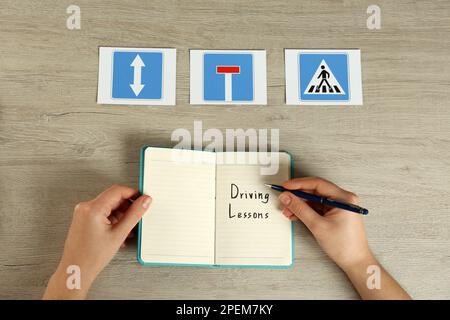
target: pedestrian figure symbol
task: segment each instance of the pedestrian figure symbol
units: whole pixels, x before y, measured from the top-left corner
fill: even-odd
[[[322,60],[319,66],[313,76],[304,93],[305,94],[333,94],[344,95],[345,93],[341,86],[337,80],[329,67],[325,61],[326,60]]]
[[[328,81],[327,82],[327,78],[329,78],[330,74],[325,70],[325,66],[323,65],[322,64],[320,68],[322,69],[322,70],[320,74],[319,73],[319,78],[323,78],[318,86],[317,85],[316,92],[319,92],[319,90],[323,82],[324,84],[324,81],[327,85],[329,89],[329,91],[332,91],[332,89]]]

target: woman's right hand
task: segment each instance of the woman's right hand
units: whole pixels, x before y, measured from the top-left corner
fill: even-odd
[[[283,214],[293,220],[300,219],[312,233],[322,248],[335,263],[345,271],[347,269],[365,260],[372,258],[371,252],[369,248],[363,222],[363,217],[359,214],[306,201],[297,197],[289,192],[283,192],[279,198],[284,207]],[[328,181],[320,178],[310,177],[289,180],[282,185],[288,190],[300,190],[332,199],[354,204],[358,204],[358,198],[354,193],[347,191]]]

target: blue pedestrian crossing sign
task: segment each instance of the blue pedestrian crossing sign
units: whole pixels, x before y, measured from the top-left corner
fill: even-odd
[[[286,85],[286,104],[292,104],[315,105],[348,105],[353,104],[357,105],[362,104],[362,89],[360,55],[360,51],[355,49],[349,50],[337,50],[285,49]]]
[[[176,53],[175,49],[131,48],[105,48],[100,48],[98,103],[119,104],[170,105],[175,105],[176,71]]]
[[[191,104],[266,104],[266,75],[265,50],[250,50],[246,51],[232,50],[223,50],[219,51],[211,50],[191,50]]]
[[[300,87],[299,92],[300,96],[300,100],[330,100],[349,101],[348,60],[347,54],[319,54],[301,53],[299,56],[299,83]]]

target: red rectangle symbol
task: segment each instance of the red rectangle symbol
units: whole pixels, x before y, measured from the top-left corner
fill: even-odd
[[[216,73],[220,74],[224,73],[239,74],[240,72],[240,66],[217,66],[216,69]]]

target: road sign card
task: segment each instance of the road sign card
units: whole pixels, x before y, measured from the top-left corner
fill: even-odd
[[[286,103],[292,105],[362,105],[362,88],[361,73],[360,50],[307,50],[285,49],[286,98]]]
[[[101,47],[99,53],[99,70],[98,93],[97,102],[101,104],[128,104],[151,105],[175,105],[176,75],[176,49],[120,48]]]
[[[254,104],[263,105],[267,104],[266,89],[266,54],[265,50],[190,50],[190,104]]]

